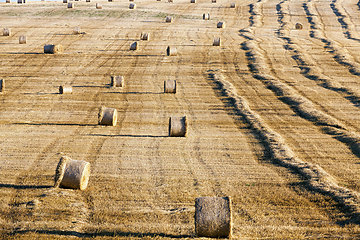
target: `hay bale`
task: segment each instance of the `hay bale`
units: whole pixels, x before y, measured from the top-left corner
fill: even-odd
[[[129,9],[136,9],[136,4],[134,3],[130,3],[129,5]]]
[[[168,0],[169,3],[173,3],[173,0]]]
[[[215,37],[217,38],[214,38],[213,42],[213,46],[220,46],[221,44],[221,42],[220,37]]]
[[[174,47],[172,47],[168,46],[166,50],[167,56],[176,56],[177,54],[177,49]]]
[[[72,87],[70,86],[60,86],[59,89],[59,93],[62,94],[72,93]]]
[[[164,93],[176,93],[176,80],[167,80],[165,81],[164,82]]]
[[[75,7],[74,4],[75,3],[69,2],[68,3],[67,8],[74,8]]]
[[[172,137],[185,137],[187,132],[187,125],[186,116],[182,117],[170,117],[169,120],[169,136]]]
[[[165,22],[170,23],[173,21],[173,17],[171,16],[166,16]]]
[[[111,87],[115,88],[118,87],[124,87],[125,83],[124,85],[124,77],[122,76],[111,76],[111,84],[110,82]]]
[[[3,93],[5,88],[5,80],[4,79],[0,79],[0,93]]]
[[[86,2],[90,2],[90,0],[86,0]]]
[[[190,3],[196,3],[196,0],[190,0]]]
[[[68,0],[63,0],[63,3],[68,3]]]
[[[234,2],[230,4],[230,8],[235,8],[236,6],[236,4]]]
[[[10,0],[6,0],[6,3],[10,3],[12,1]]]
[[[17,4],[22,4],[24,2],[21,0],[16,1],[19,3]]]
[[[217,24],[217,28],[225,28],[225,22],[218,22]]]
[[[130,46],[130,50],[137,50],[138,46],[138,43],[136,42],[132,43]]]
[[[11,29],[7,28],[3,28],[3,36],[11,36]]]
[[[133,2],[135,0],[130,0],[128,1]]]
[[[112,0],[108,0],[108,2],[114,2]]]
[[[44,53],[49,54],[63,53],[63,46],[59,44],[55,45],[49,44],[45,45],[44,46]]]
[[[203,20],[210,20],[210,14],[208,13],[204,13],[203,16]]]
[[[81,34],[81,30],[79,26],[75,27],[73,30],[73,34],[77,35],[80,34]]]
[[[102,9],[102,5],[100,3],[96,3],[96,9]]]
[[[27,43],[27,39],[26,36],[22,35],[20,36],[19,37],[19,44],[26,44]]]
[[[89,180],[90,172],[90,163],[80,160],[73,160],[66,156],[61,157],[56,169],[55,174],[55,179],[54,177],[55,182],[54,187],[62,187],[82,190],[86,189]]]
[[[98,118],[98,124],[101,125],[116,126],[117,122],[117,110],[114,108],[101,107],[99,111]]]
[[[296,23],[295,25],[295,29],[298,30],[299,30],[303,29],[303,25],[300,23]]]
[[[210,2],[215,3],[216,3],[216,0],[213,0]]]
[[[150,40],[150,33],[141,33],[140,38],[140,39],[145,41]]]
[[[195,231],[197,236],[202,237],[228,238],[230,238],[232,233],[232,224],[231,197],[201,197],[195,199]]]

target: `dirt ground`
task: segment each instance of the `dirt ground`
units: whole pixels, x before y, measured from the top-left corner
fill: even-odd
[[[6,26],[12,30],[12,36],[0,36],[0,78],[5,80],[5,88],[0,97],[0,239],[66,239],[79,237],[101,239],[143,239],[196,238],[194,226],[195,198],[203,196],[231,196],[233,205],[233,239],[360,239],[360,81],[360,3],[356,0],[255,0],[235,1],[236,7],[230,9],[231,0],[197,0],[195,4],[187,0],[162,1],[150,0],[135,0],[137,8],[131,11],[126,0],[84,2],[75,1],[75,8],[69,10],[63,2],[0,3],[0,30]],[[88,187],[85,191],[53,188],[55,169],[62,154],[91,163],[91,174]],[[187,116],[188,126],[186,137],[168,137],[168,121],[171,116]],[[102,106],[116,108],[119,113],[117,127],[97,125],[98,110]],[[43,54],[44,44],[61,44],[65,49],[63,54]],[[111,74],[125,77],[125,88],[109,88]],[[164,80],[177,80],[177,94],[163,94]],[[72,85],[73,94],[58,94],[59,85]],[[166,56],[166,46],[176,47],[177,56]],[[150,32],[150,41],[140,41],[141,32]],[[129,51],[130,43],[139,42],[138,51]],[[19,44],[19,35],[27,35],[27,44]],[[214,37],[221,37],[221,46],[213,46]],[[165,16],[174,16],[173,23],[165,23]],[[219,21],[225,21],[226,28],[216,28]],[[83,34],[73,34],[74,27],[80,27]],[[210,13],[210,20],[202,20],[203,13]],[[95,9],[95,2],[102,3],[102,9]],[[303,29],[296,29],[295,24],[300,23]]]

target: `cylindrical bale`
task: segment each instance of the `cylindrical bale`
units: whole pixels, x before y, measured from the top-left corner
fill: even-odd
[[[129,9],[136,9],[136,4],[134,3],[130,3],[129,5]]]
[[[296,23],[295,25],[295,29],[299,30],[303,29],[303,25],[300,23]]]
[[[190,0],[190,3],[196,3],[196,0]]]
[[[20,36],[19,37],[19,44],[26,44],[27,43],[27,39],[26,36],[22,35]]]
[[[164,93],[176,93],[176,80],[167,80],[165,81],[164,82]]]
[[[173,0],[168,0],[169,3],[173,3]]]
[[[137,50],[138,46],[138,43],[136,42],[132,43],[130,46],[130,50]]]
[[[116,126],[117,122],[117,116],[118,118],[117,110],[114,108],[101,107],[99,111],[98,118],[98,123],[99,125],[103,125]]]
[[[0,93],[3,93],[5,88],[5,80],[4,79],[0,79]]]
[[[204,13],[203,16],[203,20],[210,20],[210,14],[208,13]]]
[[[68,3],[68,0],[63,0],[63,3]]]
[[[73,30],[73,34],[77,35],[80,34],[81,34],[81,30],[79,26],[75,27]]]
[[[187,123],[186,116],[182,117],[170,117],[169,120],[169,136],[172,137],[185,137],[187,132]]]
[[[102,5],[100,3],[96,3],[96,9],[102,9]]]
[[[225,22],[218,22],[217,24],[217,28],[225,28]]]
[[[211,0],[212,3],[216,3],[216,0]]]
[[[133,2],[135,0],[130,0],[128,1]]]
[[[230,238],[232,234],[232,216],[231,197],[201,197],[195,199],[195,231],[197,236],[200,237],[228,238]]]
[[[86,0],[86,2],[92,2],[90,0]]]
[[[16,1],[19,3],[17,4],[22,4],[24,2],[21,0]]]
[[[167,16],[165,20],[165,22],[170,23],[172,22],[173,18],[172,16]]]
[[[62,94],[67,94],[72,93],[72,87],[70,86],[59,86],[59,93]]]
[[[6,3],[10,3],[12,1],[10,0],[6,0]]]
[[[108,2],[112,2],[112,0],[108,0]]]
[[[111,87],[124,87],[125,83],[124,81],[124,77],[122,76],[111,76]]]
[[[168,46],[166,50],[167,56],[176,56],[177,54],[177,49],[174,47],[172,47]]]
[[[63,48],[62,45],[58,44],[59,45],[46,44],[48,45],[44,45],[44,53],[51,54],[61,53],[63,52]]]
[[[231,3],[230,6],[230,8],[235,8],[236,6],[236,4],[235,3]]]
[[[55,172],[55,182],[54,187],[61,187],[75,189],[85,190],[88,184],[89,179],[90,175],[90,163],[85,161],[79,160],[73,160],[68,157],[64,156],[61,157]]]
[[[217,38],[214,38],[213,42],[213,46],[220,46],[221,45],[221,41],[220,37],[215,37]]]
[[[10,36],[11,34],[11,29],[7,28],[3,28],[3,36]]]
[[[74,3],[70,2],[68,2],[67,8],[74,8]]]
[[[146,41],[150,40],[150,33],[141,33],[140,38],[142,40]]]

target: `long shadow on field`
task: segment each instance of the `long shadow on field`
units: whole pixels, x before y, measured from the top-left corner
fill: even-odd
[[[120,135],[122,134],[117,135],[113,135],[99,134],[86,134],[86,136],[90,136],[105,137],[126,137],[143,138],[165,138],[169,137],[168,135],[164,136],[156,135],[136,135],[126,134]]]
[[[21,189],[38,189],[51,188],[54,186],[46,185],[24,185],[8,184],[1,184],[0,182],[0,188],[4,188]]]
[[[98,126],[98,124],[87,124],[71,123],[24,123],[18,122],[16,123],[12,123],[15,125],[24,125],[41,126],[89,126],[93,127],[94,126]]]
[[[151,95],[152,93],[152,95],[165,94],[164,92],[103,92],[106,94],[127,94],[125,95],[132,94],[139,94],[139,95],[143,94],[147,94]]]
[[[86,237],[90,238],[95,237],[107,236],[114,237],[148,237],[155,238],[159,237],[170,238],[190,238],[194,236],[190,235],[177,235],[162,233],[149,233],[131,232],[115,231],[117,230],[111,231],[105,231],[93,233],[83,233],[75,231],[50,230],[22,230],[18,231],[14,231],[11,235],[22,234],[33,232],[39,234],[58,235],[65,236]]]

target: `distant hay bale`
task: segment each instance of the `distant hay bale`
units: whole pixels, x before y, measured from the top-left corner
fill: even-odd
[[[44,45],[44,53],[48,54],[52,54],[63,53],[63,46],[59,44],[58,45],[46,44],[48,45]]]
[[[165,22],[170,23],[173,21],[173,17],[171,16],[166,16]]]
[[[114,2],[112,0],[108,0],[108,2]]]
[[[75,7],[74,4],[75,3],[69,2],[68,3],[67,8],[74,8]]]
[[[217,28],[225,28],[225,22],[218,22],[217,24]]]
[[[167,56],[176,56],[177,54],[177,49],[174,47],[172,47],[168,46],[166,50],[166,51]]]
[[[11,29],[7,28],[3,28],[3,36],[11,36]]]
[[[77,35],[80,34],[81,34],[81,30],[79,26],[75,27],[73,30],[73,34]]]
[[[5,80],[4,79],[0,79],[0,93],[3,93],[5,88]]]
[[[303,25],[300,23],[296,23],[295,25],[295,29],[298,30],[299,30],[303,29]]]
[[[190,0],[190,3],[196,3],[196,0]]]
[[[168,0],[169,3],[173,3],[173,0]]]
[[[96,3],[96,9],[102,9],[102,5],[100,3]]]
[[[140,38],[142,40],[146,41],[150,40],[150,33],[143,33],[145,32],[141,33]]]
[[[203,20],[210,20],[210,14],[208,13],[204,13],[203,16]]]
[[[230,4],[230,8],[235,8],[236,6],[236,4],[234,2]]]
[[[213,42],[213,46],[220,46],[221,45],[221,41],[220,37],[215,37],[217,38],[214,38]]]
[[[200,237],[228,238],[230,238],[232,234],[232,222],[231,197],[200,197],[195,199],[195,231],[197,236]]]
[[[72,93],[72,87],[70,86],[60,86],[59,89],[59,93],[62,94],[67,94]]]
[[[129,5],[129,9],[136,9],[136,4],[134,3],[130,3]]]
[[[68,0],[63,0],[63,3],[68,3]]]
[[[187,123],[186,116],[182,117],[170,117],[169,120],[169,136],[172,137],[185,137],[187,133]]]
[[[90,0],[86,0],[86,2],[90,2]]]
[[[130,45],[130,50],[134,50],[132,51],[137,50],[138,46],[138,42],[135,42]]]
[[[98,124],[101,125],[116,126],[117,122],[117,110],[114,108],[101,107],[99,111],[98,118]]]
[[[27,39],[26,36],[22,35],[20,36],[19,37],[19,44],[26,44],[27,43]]]
[[[176,85],[176,80],[168,80],[164,81],[164,93],[176,93],[176,89],[177,83]]]
[[[110,82],[111,87],[115,88],[118,87],[124,87],[125,83],[124,85],[124,77],[122,76],[111,76],[111,84]]]
[[[23,0],[18,0],[18,2],[17,0],[18,4],[22,4],[23,2]]]
[[[12,1],[10,0],[6,0],[6,3],[10,3]]]
[[[216,3],[216,0],[211,0],[212,3]]]
[[[128,1],[133,2],[135,0],[130,0]]]
[[[61,187],[75,189],[85,190],[88,184],[89,179],[90,175],[90,163],[80,160],[73,160],[66,156],[61,157],[56,169],[54,181],[55,181],[54,187]]]

